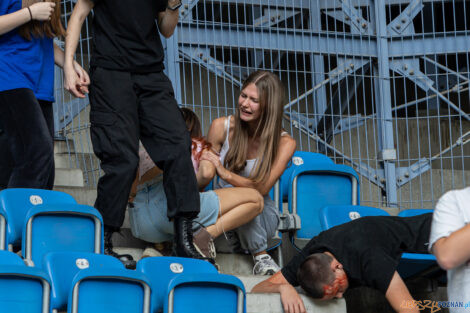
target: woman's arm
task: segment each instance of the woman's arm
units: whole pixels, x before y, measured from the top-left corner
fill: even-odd
[[[149,181],[154,178],[158,175],[162,174],[164,172],[156,166],[145,172],[139,180],[139,174],[137,171],[136,177],[131,187],[131,189],[129,197],[129,202],[133,202],[134,197],[135,198],[137,191],[137,186],[144,183]]]
[[[251,179],[240,176],[224,168],[219,159],[214,153],[208,152],[203,153],[201,159],[208,160],[213,163],[219,176],[228,183],[236,187],[248,187],[253,188],[260,192],[263,195],[267,194],[282,174],[287,166],[295,151],[296,143],[294,139],[289,136],[282,136],[280,142],[277,155],[272,167],[271,171],[266,179],[258,183],[253,182]]]
[[[205,160],[201,160],[199,164],[198,172],[196,174],[198,185],[199,190],[201,190],[205,188],[211,181],[215,175],[216,172],[215,167],[210,161]]]
[[[32,20],[43,21],[49,20],[53,12],[55,7],[55,3],[51,2],[40,2],[32,5],[28,8],[24,8],[13,13],[7,14],[0,16],[0,35],[4,34],[22,25],[27,23]]]
[[[73,67],[75,72],[78,76],[82,85],[81,87],[81,91],[87,93],[88,93],[88,86],[90,83],[90,79],[86,71],[74,60],[73,61]],[[64,67],[65,59],[65,54],[63,50],[54,43],[54,61],[56,65],[62,68]]]
[[[212,144],[212,149],[217,152],[220,152],[222,146],[225,140],[226,135],[225,130],[225,123],[228,117],[221,117],[212,121],[207,137],[207,141]]]
[[[64,88],[77,97],[84,98],[85,96],[83,88],[84,83],[76,72],[74,65],[74,57],[78,44],[79,37],[83,22],[95,4],[90,0],[79,0],[75,6],[68,23],[65,46],[65,57],[63,69],[64,69]]]

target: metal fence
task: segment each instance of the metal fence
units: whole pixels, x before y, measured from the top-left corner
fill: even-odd
[[[213,119],[233,113],[242,81],[254,70],[267,69],[279,75],[287,91],[284,126],[297,141],[298,149],[326,154],[336,162],[352,166],[360,174],[361,204],[405,208],[432,208],[444,191],[465,186],[468,180],[470,125],[469,87],[470,1],[448,0],[234,0],[183,0],[178,28],[173,37],[166,41],[166,70],[173,83],[178,103],[193,109],[201,119],[205,133]],[[59,70],[57,76],[56,128],[58,136],[71,140],[70,165],[82,167],[88,185],[95,185],[99,175],[98,162],[94,159],[89,138],[88,101],[75,100],[63,92]],[[90,53],[89,36],[90,24],[88,20],[83,29],[77,59],[87,66]],[[64,16],[69,17],[72,6],[71,1],[64,1]]]

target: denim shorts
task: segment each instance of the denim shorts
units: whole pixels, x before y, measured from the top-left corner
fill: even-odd
[[[167,214],[167,201],[163,187],[162,176],[160,175],[150,181],[139,186],[137,194],[134,200],[134,208],[129,208],[129,218],[132,232],[135,237],[147,241],[156,243],[173,240],[173,222],[169,221]],[[209,191],[200,193],[200,212],[198,216],[195,220],[200,223],[205,227],[215,224],[218,218],[220,205],[218,195],[213,191]],[[193,230],[201,227],[197,223],[193,223]]]

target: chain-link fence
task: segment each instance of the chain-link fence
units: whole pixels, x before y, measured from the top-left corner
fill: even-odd
[[[213,1],[183,1],[178,28],[173,37],[166,41],[166,71],[173,83],[178,102],[193,109],[201,119],[205,133],[213,118],[234,113],[241,82],[254,70],[267,69],[279,75],[287,91],[284,126],[297,141],[299,150],[324,153],[336,162],[352,166],[361,176],[361,204],[407,208],[432,208],[444,191],[466,186],[469,166],[470,111],[469,100],[470,1],[451,0],[223,0]],[[63,91],[61,73],[57,71],[56,134],[70,142],[70,166],[82,167],[87,184],[95,185],[99,176],[98,162],[93,156],[89,138],[88,101],[73,99]],[[91,16],[83,26],[77,60],[87,66],[90,54]],[[73,2],[65,1],[63,5],[65,18],[69,18]]]

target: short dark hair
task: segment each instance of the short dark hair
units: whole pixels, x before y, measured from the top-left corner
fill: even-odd
[[[315,253],[306,258],[297,271],[297,280],[301,287],[313,298],[322,298],[324,295],[324,285],[331,285],[335,279],[335,275],[330,269],[330,265],[333,260],[332,257],[324,253]]]

